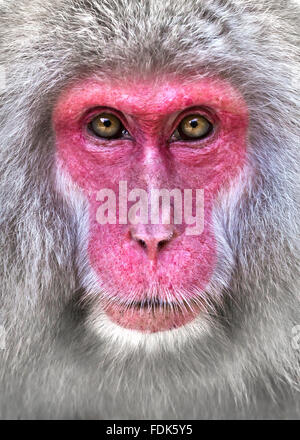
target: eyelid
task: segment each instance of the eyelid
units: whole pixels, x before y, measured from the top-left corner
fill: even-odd
[[[199,115],[205,117],[213,126],[217,120],[217,118],[215,114],[212,110],[207,107],[195,106],[192,107],[188,108],[178,114],[172,124],[173,129],[172,133],[173,132],[184,118],[190,115]]]
[[[194,114],[199,115],[204,117],[214,126],[218,123],[218,119],[214,111],[207,107],[198,106],[194,106],[184,110],[177,114],[171,125],[171,128],[169,129],[170,135],[171,137],[181,122],[186,116]]]
[[[91,124],[92,120],[103,113],[109,113],[113,115],[118,118],[123,126],[128,132],[131,135],[130,131],[128,127],[128,123],[126,119],[123,114],[115,109],[109,108],[111,107],[102,107],[100,106],[87,110],[83,116],[81,120],[81,124],[87,126],[90,122]]]
[[[212,137],[217,132],[219,124],[219,120],[214,112],[210,108],[198,106],[194,106],[189,108],[178,114],[173,122],[172,126],[172,130],[169,139],[169,143],[188,143],[192,145],[200,142],[204,142]],[[212,125],[212,129],[208,135],[198,139],[194,139],[192,138],[187,140],[185,139],[173,139],[174,135],[180,124],[188,115],[198,115],[204,117]]]

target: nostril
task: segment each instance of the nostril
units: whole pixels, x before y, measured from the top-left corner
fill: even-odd
[[[160,250],[166,246],[168,242],[168,240],[162,240],[157,243],[157,249]],[[147,249],[148,247],[146,241],[142,240],[143,239],[138,239],[137,242],[142,248]]]
[[[150,230],[150,232],[146,231],[141,228],[140,230],[129,230],[129,237],[139,246],[140,250],[141,248],[147,253],[149,260],[155,261],[159,252],[164,249],[175,236],[175,232],[166,230],[165,229],[156,231],[157,230]]]
[[[138,243],[142,246],[140,247],[147,248],[146,242],[144,240],[140,239],[139,238]]]
[[[165,247],[168,242],[168,240],[162,240],[158,242],[157,246],[158,250],[163,249],[161,248]]]

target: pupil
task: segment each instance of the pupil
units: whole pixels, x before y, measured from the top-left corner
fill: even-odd
[[[108,128],[109,127],[110,127],[112,123],[111,122],[109,119],[105,119],[102,121],[104,126]]]
[[[192,120],[191,119],[190,124],[192,128],[196,128],[198,126],[198,122],[195,118],[194,120]]]

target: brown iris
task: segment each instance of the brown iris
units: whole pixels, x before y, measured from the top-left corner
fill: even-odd
[[[206,137],[212,132],[213,126],[209,120],[203,116],[195,114],[191,114],[183,118],[175,131],[174,136],[178,139],[189,140],[193,140],[202,139]]]
[[[109,139],[118,138],[122,135],[124,128],[121,122],[115,115],[108,113],[101,113],[92,120],[89,125],[90,130],[97,136],[103,138]]]

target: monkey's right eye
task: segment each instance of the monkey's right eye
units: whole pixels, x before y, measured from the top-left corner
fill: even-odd
[[[115,115],[108,113],[101,113],[94,118],[89,124],[88,126],[91,132],[96,136],[101,138],[110,139],[115,139],[119,138],[123,135],[128,133],[119,119]]]

